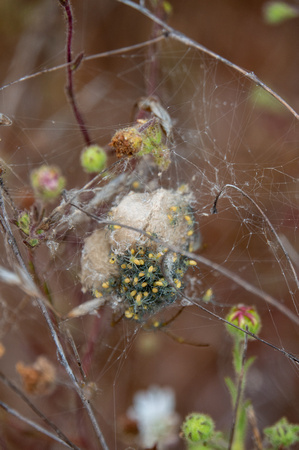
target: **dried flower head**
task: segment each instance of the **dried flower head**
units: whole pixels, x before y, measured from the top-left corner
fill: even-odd
[[[150,153],[153,157],[156,164],[162,170],[166,170],[169,166],[170,162],[170,151],[167,146],[163,142],[163,135],[159,118],[153,118],[147,121],[140,121],[134,126],[117,131],[113,137],[109,145],[115,149],[117,157],[120,158],[126,156],[136,156],[140,157]]]
[[[168,251],[167,244],[180,246],[184,249],[189,249],[194,233],[195,224],[191,206],[192,200],[192,194],[184,192],[160,189],[150,193],[130,193],[121,200],[119,204],[110,210],[109,217],[114,224],[109,225],[107,230],[98,230],[85,240],[81,263],[82,268],[81,275],[83,290],[90,290],[98,297],[111,298],[110,302],[113,308],[121,308],[127,318],[138,320],[143,320],[146,315],[154,313],[163,307],[174,302],[178,294],[184,287],[183,278],[189,266],[196,263],[179,254]],[[143,233],[126,228],[126,226],[141,229]]]
[[[50,393],[54,389],[56,378],[56,370],[53,364],[44,356],[39,356],[33,365],[29,365],[27,366],[21,362],[16,363],[16,369],[21,377],[23,385],[24,390],[29,394],[38,395],[45,395]]]

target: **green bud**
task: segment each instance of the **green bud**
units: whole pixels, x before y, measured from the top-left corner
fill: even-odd
[[[239,327],[243,329],[248,331],[254,334],[258,334],[260,330],[261,326],[261,320],[256,310],[252,307],[240,304],[240,305],[233,307],[230,311],[226,317],[226,320]],[[244,339],[244,333],[234,327],[227,324],[226,326],[229,333],[234,337],[238,339]],[[252,336],[248,336],[249,339],[252,339]]]
[[[299,425],[290,424],[286,418],[281,418],[278,422],[271,427],[264,429],[264,433],[271,445],[275,449],[279,449],[288,448],[298,442],[299,442]]]
[[[81,156],[81,164],[84,170],[89,173],[98,173],[102,171],[106,166],[107,156],[105,150],[97,145],[92,145],[87,147],[82,151]]]
[[[31,172],[30,178],[32,187],[35,193],[35,195],[41,198],[45,201],[50,201],[56,199],[61,193],[65,186],[65,178],[61,174],[59,167],[43,165],[41,167]]]
[[[189,444],[200,443],[204,443],[210,440],[213,436],[215,427],[214,422],[210,416],[204,414],[198,413],[193,413],[188,415],[185,420],[182,426],[182,434],[184,439],[186,439]]]

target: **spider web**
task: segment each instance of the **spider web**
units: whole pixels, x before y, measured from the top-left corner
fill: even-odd
[[[5,185],[18,210],[31,209],[34,200],[30,184],[30,172],[41,164],[58,165],[67,179],[67,198],[75,198],[86,211],[96,194],[103,195],[101,206],[88,210],[104,221],[109,208],[132,190],[132,183],[138,180],[140,192],[149,192],[158,188],[175,189],[186,183],[195,197],[194,213],[201,246],[193,257],[198,259],[197,267],[188,271],[185,295],[192,303],[167,329],[193,343],[208,343],[208,348],[181,345],[162,332],[125,319],[118,321],[107,304],[96,317],[91,315],[64,321],[68,311],[91,298],[90,293],[81,293],[80,262],[83,240],[100,224],[83,214],[75,219],[66,208],[51,229],[48,241],[36,249],[31,257],[13,223],[16,217],[7,197],[6,207],[11,226],[24,259],[37,286],[47,292],[53,307],[59,314],[60,324],[53,322],[74,372],[80,380],[79,358],[86,374],[85,390],[109,448],[123,448],[131,443],[125,431],[125,415],[135,392],[155,384],[171,386],[176,394],[177,410],[181,417],[194,410],[210,413],[219,429],[229,429],[231,421],[229,397],[222,379],[231,372],[231,341],[220,319],[224,318],[231,306],[241,303],[255,305],[262,319],[261,338],[277,347],[278,351],[258,341],[249,343],[249,354],[258,355],[251,372],[246,393],[252,400],[260,427],[268,426],[284,415],[291,421],[297,421],[298,366],[290,356],[298,354],[298,208],[298,122],[295,116],[247,75],[195,47],[167,35],[151,46],[147,41],[152,24],[124,5],[121,10],[134,32],[128,37],[118,23],[116,3],[110,2],[91,2],[89,7],[73,4],[76,18],[75,48],[88,54],[74,74],[77,101],[93,141],[107,148],[110,166],[103,176],[95,179],[83,173],[78,159],[83,147],[82,136],[64,94],[65,71],[57,66],[64,63],[64,29],[59,8],[46,1],[38,7],[33,5],[28,17],[33,25],[20,30],[21,39],[15,43],[10,66],[0,92],[1,111],[13,121],[12,127],[1,127],[1,154]],[[36,406],[81,448],[96,448],[97,442],[88,417],[63,367],[57,363],[56,348],[36,302],[18,287],[3,283],[0,300],[1,339],[6,349],[2,367],[5,376],[20,385],[15,366],[18,360],[30,364],[40,355],[45,355],[57,367],[56,389],[45,397],[33,398]],[[173,135],[168,139],[171,155],[171,166],[167,171],[159,173],[148,163],[139,171],[127,160],[118,161],[108,144],[116,130],[132,125],[138,111],[135,103],[148,95],[158,97],[161,107],[170,115]],[[1,387],[1,400],[42,426],[42,422],[6,385]],[[15,428],[22,437],[28,426],[6,416],[2,431],[11,448],[19,448],[18,436],[14,436]],[[13,271],[16,263],[5,238],[0,266]],[[176,305],[160,312],[160,321],[168,321],[187,298],[183,298]],[[28,448],[46,438],[36,432],[25,441]],[[205,304],[202,299],[209,288],[214,292],[211,303]],[[46,29],[35,24],[33,17],[38,12]],[[102,30],[98,29],[95,12],[102,17]],[[50,216],[55,205],[46,206],[45,216]],[[112,48],[124,48],[109,54],[100,53]],[[49,448],[65,448],[60,444],[47,444]],[[54,67],[53,71],[39,72],[45,67]],[[104,28],[105,17],[112,29]],[[54,38],[49,46],[48,33]],[[209,315],[201,306],[216,315]]]

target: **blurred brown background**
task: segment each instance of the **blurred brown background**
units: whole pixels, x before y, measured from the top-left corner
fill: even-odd
[[[233,210],[226,199],[220,200],[218,216],[207,216],[219,184],[236,182],[244,187],[247,183],[254,199],[259,200],[279,233],[287,237],[294,249],[298,251],[298,125],[290,113],[275,113],[251,103],[253,84],[225,66],[179,44],[166,42],[161,51],[165,71],[179,76],[165,76],[162,64],[157,92],[175,121],[177,144],[178,163],[160,182],[166,186],[176,187],[176,182],[190,181],[192,177],[198,203],[196,212],[202,236],[205,256],[224,265],[281,300],[294,312],[290,290],[298,297],[294,281],[278,248],[276,257],[267,246],[266,239],[269,235],[253,207],[234,193],[230,192],[240,211]],[[119,425],[136,392],[153,384],[172,387],[176,393],[177,410],[182,418],[191,411],[201,411],[212,415],[219,429],[228,431],[231,421],[231,405],[223,377],[231,374],[231,341],[220,322],[207,316],[196,307],[189,307],[172,326],[173,332],[193,341],[209,343],[210,347],[204,349],[177,344],[161,332],[145,332],[130,322],[122,321],[114,327],[110,327],[111,313],[107,307],[100,320],[89,317],[76,320],[70,325],[81,357],[85,356],[89,379],[96,382],[98,389],[93,398],[99,421],[110,448],[127,448]],[[18,208],[29,207],[33,201],[29,181],[29,171],[44,162],[61,166],[68,180],[67,188],[82,186],[88,180],[76,160],[84,144],[65,94],[65,70],[61,69],[0,90],[0,111],[14,120],[12,127],[1,127],[0,155],[4,162],[5,181]],[[242,2],[235,0],[172,0],[173,11],[168,24],[206,47],[255,74],[286,100],[295,110],[299,111],[299,88],[298,19],[272,27],[264,23],[262,15],[263,1]],[[62,9],[57,1],[3,0],[0,5],[0,86],[65,62],[65,25]],[[101,145],[107,145],[116,129],[131,122],[135,101],[146,93],[147,48],[83,63],[74,75],[77,98],[92,138]],[[73,0],[74,28],[73,54],[90,55],[132,45],[147,40],[152,32],[152,24],[139,13],[112,0],[88,0],[83,2]],[[290,421],[298,421],[298,368],[283,355],[254,341],[249,348],[249,354],[258,356],[250,373],[247,394],[253,401],[260,430],[286,415]],[[52,362],[56,361],[55,349],[39,311],[16,289],[1,289],[1,338],[7,350],[1,361],[1,370],[16,383],[15,363],[21,360],[30,364],[41,354],[46,354]],[[83,228],[72,233],[53,262],[46,248],[38,249],[35,256],[40,277],[48,275],[56,307],[64,313],[78,302],[88,299],[81,294],[78,273],[82,236],[92,228]],[[199,296],[209,287],[213,288],[217,303],[255,303],[261,312],[263,323],[262,337],[298,355],[298,331],[293,323],[234,284],[204,267],[196,276],[202,282],[197,291]],[[58,366],[58,387],[49,397],[34,399],[35,403],[82,448],[97,448],[88,422],[63,370]],[[0,448],[56,449],[60,447],[1,412]],[[1,384],[0,398],[36,421],[33,414]],[[94,336],[95,344],[90,363],[87,348]],[[11,260],[2,252],[1,265],[9,267]],[[212,310],[223,316],[226,308],[211,306]],[[241,224],[248,218],[252,233]],[[210,128],[206,136],[203,132],[208,119]],[[231,108],[224,106],[225,101],[233,103]],[[254,448],[249,437],[248,448]],[[180,441],[175,448],[184,448]],[[282,258],[281,267],[275,260]],[[81,432],[82,441],[76,441]]]

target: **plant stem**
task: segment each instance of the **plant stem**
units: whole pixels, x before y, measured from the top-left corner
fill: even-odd
[[[67,20],[67,36],[66,49],[67,71],[67,82],[66,91],[74,113],[76,119],[82,134],[85,142],[87,146],[91,145],[92,141],[88,132],[86,125],[78,107],[75,96],[73,82],[73,73],[80,63],[83,57],[83,54],[78,57],[72,65],[72,51],[73,29],[73,16],[71,4],[70,0],[59,0],[61,4],[65,11]]]
[[[241,367],[238,367],[238,361],[234,361],[234,365],[237,378],[238,376],[237,395],[235,401],[234,409],[233,418],[229,440],[228,450],[234,449],[236,450],[240,450],[244,448],[244,444],[246,427],[246,419],[245,410],[242,410],[239,414],[239,407],[244,405],[242,401],[242,397],[244,384],[244,379],[245,371],[244,369],[247,350],[247,333],[244,336],[244,345],[242,355],[241,363]],[[241,351],[241,343],[236,339],[235,346],[234,355],[234,359],[236,359],[235,352]],[[245,417],[245,424],[242,419],[241,415]],[[239,360],[239,356],[236,358]],[[247,326],[246,329],[247,332]]]

